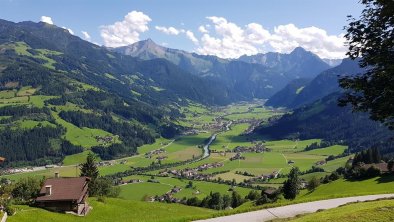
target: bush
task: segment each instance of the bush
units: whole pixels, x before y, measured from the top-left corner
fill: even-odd
[[[255,190],[251,190],[247,196],[246,195],[246,199],[253,200],[251,201],[255,200],[258,200],[261,196],[259,192]]]
[[[308,182],[307,189],[310,191],[314,191],[320,184],[320,180],[315,177],[314,177]]]
[[[16,212],[16,208],[12,206],[8,205],[4,207],[6,208],[4,209],[6,213],[10,216],[14,215]]]

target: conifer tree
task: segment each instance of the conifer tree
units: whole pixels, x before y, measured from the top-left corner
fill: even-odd
[[[286,199],[290,199],[291,200],[295,199],[299,191],[299,185],[300,181],[298,176],[300,172],[298,167],[293,167],[289,175],[287,180],[285,182],[283,188],[283,194]]]

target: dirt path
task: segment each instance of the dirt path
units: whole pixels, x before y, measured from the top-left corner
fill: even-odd
[[[360,201],[374,200],[382,198],[394,198],[394,194],[383,194],[379,195],[375,195],[359,196],[333,199],[317,201],[284,206],[280,207],[266,209],[250,212],[215,218],[204,220],[200,220],[197,222],[237,222],[241,221],[254,222],[261,222],[271,220],[277,218],[286,218],[293,217],[300,214],[311,213],[315,212],[320,209],[329,209],[338,207],[341,205],[348,203]]]

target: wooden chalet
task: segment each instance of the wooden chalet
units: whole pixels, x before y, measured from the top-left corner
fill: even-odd
[[[89,210],[89,206],[87,202],[88,194],[88,183],[90,179],[87,177],[63,178],[59,178],[57,174],[55,178],[47,179],[41,189],[39,195],[36,199],[35,202],[37,206],[50,210],[60,212],[67,212],[74,213],[78,215],[86,215]]]

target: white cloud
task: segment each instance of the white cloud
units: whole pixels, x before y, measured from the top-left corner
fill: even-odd
[[[199,26],[198,30],[202,33],[208,33],[208,30],[203,26]]]
[[[202,54],[207,54],[214,55],[225,58],[236,58],[245,54],[249,55],[268,51],[272,51],[284,53],[289,53],[296,47],[300,46],[314,53],[323,58],[341,58],[345,57],[346,48],[344,44],[345,42],[343,35],[329,35],[325,30],[315,27],[298,28],[293,24],[282,25],[275,27],[272,32],[264,28],[261,24],[255,23],[251,23],[241,27],[234,23],[227,21],[224,17],[206,17],[213,25],[214,32],[210,33],[204,28],[210,25],[200,26],[198,29],[202,34],[196,51]],[[197,39],[193,40],[194,44]]]
[[[67,30],[70,34],[74,35],[74,33],[72,29],[68,28],[63,26],[62,28]]]
[[[41,21],[52,25],[54,24],[51,17],[47,16],[41,16]]]
[[[345,40],[342,34],[340,35],[328,35],[326,31],[322,29],[313,26],[304,28],[299,28],[292,24],[286,25],[281,25],[274,28],[274,33],[272,38],[270,44],[276,51],[281,52],[289,52],[296,47],[300,46],[318,55],[323,58],[344,58],[346,50],[345,44]]]
[[[91,39],[91,37],[88,32],[84,31],[81,31],[82,35],[83,33],[83,38],[88,41],[92,40]]]
[[[186,34],[187,38],[191,40],[194,44],[198,44],[199,43],[198,39],[197,39],[192,31],[188,30],[187,30],[185,34]]]
[[[183,33],[186,31],[182,29],[177,29],[173,27],[167,27],[159,26],[155,26],[155,29],[168,35],[177,35],[181,33]]]
[[[117,47],[131,44],[139,41],[140,34],[149,30],[148,24],[152,19],[147,15],[142,12],[132,11],[126,15],[122,21],[118,21],[111,25],[101,26],[101,36],[103,39],[105,45],[111,47]]]

